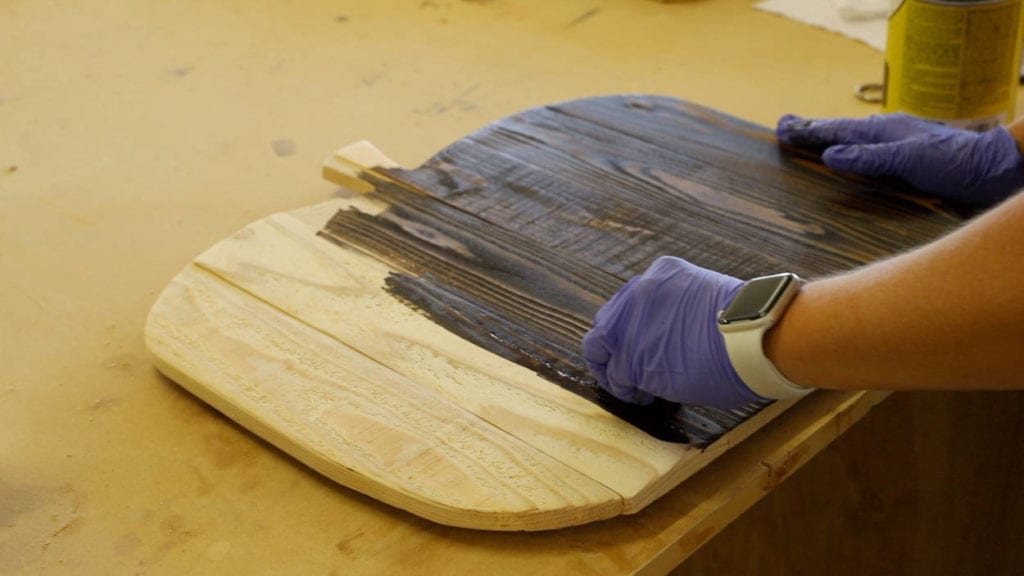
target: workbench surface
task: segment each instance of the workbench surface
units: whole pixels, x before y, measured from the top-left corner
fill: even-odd
[[[402,165],[413,166],[476,128],[532,106],[601,94],[638,93],[671,95],[770,127],[786,111],[809,116],[866,115],[878,109],[853,98],[853,85],[882,77],[882,54],[860,43],[753,9],[750,0],[715,0],[662,3],[645,0],[224,1],[226,2],[13,2],[0,7],[0,182],[0,513],[0,574],[119,573],[318,574],[483,573],[571,574],[668,573],[884,398],[884,394],[815,394],[639,514],[560,531],[524,534],[487,533],[437,526],[329,482],[228,420],[156,372],[145,352],[141,327],[160,289],[196,254],[255,219],[333,198],[338,190],[320,178],[320,162],[332,149],[368,138]]]

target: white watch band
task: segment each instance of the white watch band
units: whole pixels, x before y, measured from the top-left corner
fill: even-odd
[[[752,391],[763,398],[774,399],[782,399],[800,397],[810,393],[813,389],[800,386],[788,380],[765,355],[763,349],[763,335],[770,325],[763,325],[757,328],[724,333],[724,340],[729,358],[738,375]]]

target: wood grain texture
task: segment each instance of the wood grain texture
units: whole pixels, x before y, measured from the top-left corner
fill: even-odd
[[[934,238],[960,221],[959,215],[933,201],[905,193],[873,199],[878,187],[828,174],[810,154],[781,152],[767,130],[671,99],[650,97],[607,97],[535,109],[494,124],[450,146],[417,170],[378,167],[359,173],[360,164],[379,159],[367,146],[325,168],[347,182],[357,175],[370,189],[363,195],[271,217],[255,223],[199,256],[160,297],[147,326],[147,342],[161,369],[215,407],[329,477],[383,501],[441,523],[494,530],[541,530],[638,512],[792,405],[775,402],[746,420],[731,415],[724,435],[705,449],[659,441],[583,397],[552,384],[536,366],[516,361],[437,323],[425,302],[443,293],[453,314],[500,317],[523,350],[540,340],[533,357],[550,356],[580,372],[575,345],[600,303],[659,254],[675,254],[741,277],[787,269],[812,277],[857,265]],[[748,500],[755,501],[883,396],[850,395],[841,406],[823,401],[812,422],[768,459],[766,479],[719,494],[722,504],[689,519],[708,538]],[[418,288],[419,310],[392,296],[396,280]],[[719,425],[728,417],[694,413]]]
[[[372,215],[353,208],[338,211],[320,234],[343,246],[356,246],[406,273],[388,275],[387,290],[427,314],[432,320],[472,343],[531,369],[552,382],[599,405],[659,439],[706,446],[763,407],[763,402],[739,410],[723,410],[659,401],[643,407],[619,401],[599,388],[589,372],[579,346],[598,308],[621,287],[622,281],[606,272],[571,257],[565,257],[529,237],[501,227],[428,196],[424,192],[368,176],[376,188],[365,196],[388,208]]]
[[[384,169],[389,177],[409,183],[471,213],[535,239],[558,251],[625,279],[642,271],[660,254],[673,254],[722,272],[743,278],[788,269],[808,278],[844,270],[932,240],[963,220],[952,208],[891,183],[864,180],[829,172],[812,152],[780,148],[768,129],[670,98],[637,96],[597,98],[534,109],[489,126],[451,145],[416,170]]]
[[[610,517],[621,512],[621,498],[612,491],[514,437],[490,425],[455,404],[289,316],[280,313],[196,266],[191,266],[175,279],[154,307],[145,335],[160,369],[208,403],[251,430],[336,481],[443,524],[490,529],[541,529]]]

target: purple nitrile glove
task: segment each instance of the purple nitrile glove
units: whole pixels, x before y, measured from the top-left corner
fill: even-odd
[[[780,142],[800,146],[827,146],[822,156],[824,163],[832,169],[870,176],[892,176],[900,178],[925,192],[976,206],[988,206],[1007,198],[1024,186],[1024,161],[1013,137],[1006,128],[1000,127],[983,132],[961,130],[900,113],[875,115],[862,119],[828,119],[810,120],[787,114],[778,121],[777,134]]]
[[[658,397],[675,402],[705,405],[721,408],[735,408],[764,399],[751,391],[737,375],[728,357],[723,338],[717,327],[717,313],[728,305],[742,284],[741,280],[699,267],[679,258],[664,256],[659,258],[641,275],[633,278],[597,312],[592,329],[583,338],[583,352],[590,369],[600,386],[621,400],[646,405]]]

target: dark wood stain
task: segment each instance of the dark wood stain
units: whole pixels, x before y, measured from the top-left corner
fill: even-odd
[[[659,255],[672,254],[741,279],[786,270],[811,278],[855,267],[929,241],[962,222],[963,213],[898,185],[843,176],[828,171],[813,152],[778,147],[771,130],[691,104],[663,97],[621,96],[589,99],[533,109],[491,125],[451,145],[415,170],[384,170],[388,178],[364,175],[376,188],[369,194],[390,207],[375,217],[355,210],[340,211],[320,233],[336,243],[357,245],[404,272],[388,279],[389,291],[455,333],[491,351],[530,368],[551,381],[600,405],[661,439],[708,444],[761,408],[727,411],[661,402],[642,408],[620,402],[602,392],[590,377],[578,346],[600,305]]]

